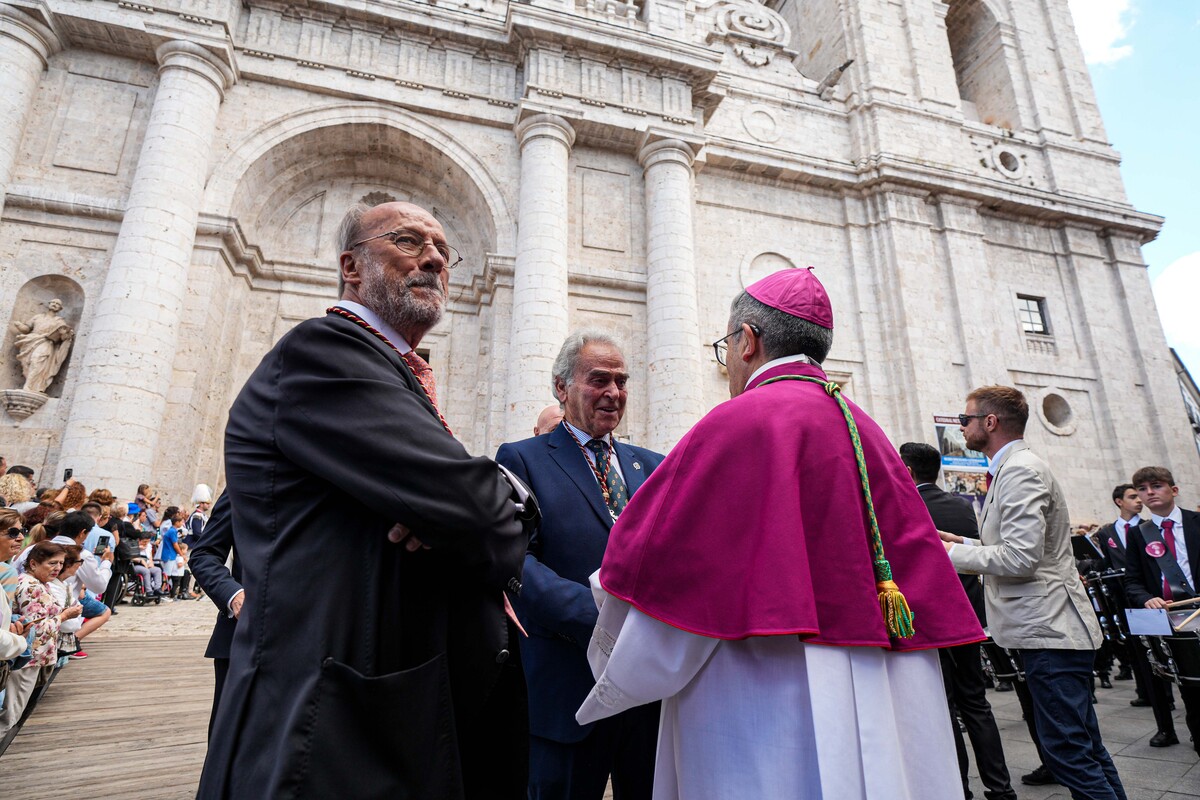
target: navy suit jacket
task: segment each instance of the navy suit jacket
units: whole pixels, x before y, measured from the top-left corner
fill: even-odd
[[[233,527],[229,500],[227,492],[219,498],[206,525],[201,532],[190,537],[189,566],[197,582],[217,606],[219,613],[205,656],[209,658],[229,658],[237,620],[229,615],[229,602],[242,588],[240,580],[240,565],[235,554],[232,570],[226,568],[226,563],[233,546]]]
[[[522,589],[513,604],[530,638],[521,640],[521,653],[529,690],[530,730],[533,735],[565,743],[580,742],[593,726],[579,726],[574,716],[595,682],[587,658],[587,649],[598,614],[588,582],[590,575],[600,567],[613,522],[592,469],[567,427],[561,424],[550,433],[499,447],[495,461],[513,471],[536,495],[542,511],[541,525],[533,532],[525,560]],[[614,448],[631,497],[665,457],[657,452],[617,442]]]

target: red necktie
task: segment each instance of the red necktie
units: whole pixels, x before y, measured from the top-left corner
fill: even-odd
[[[986,474],[985,483],[985,498],[989,492],[990,493],[991,484],[992,484],[993,475],[989,470]]]
[[[431,366],[412,349],[402,355],[403,359],[412,370],[418,381],[435,407],[438,407],[435,382]]]
[[[1125,531],[1126,535],[1125,540],[1125,545],[1128,546],[1128,542],[1129,536],[1133,526],[1131,522],[1127,522]]]
[[[1161,524],[1162,531],[1164,540],[1172,558],[1176,558],[1176,547],[1173,533],[1174,521],[1170,519],[1164,519]],[[1174,598],[1168,580],[1164,573],[1163,582],[1163,599],[1170,601]]]

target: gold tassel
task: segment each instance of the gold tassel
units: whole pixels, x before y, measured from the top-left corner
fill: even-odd
[[[908,638],[914,636],[913,614],[906,600],[896,584],[891,579],[877,582],[878,597],[881,609],[890,638]]]

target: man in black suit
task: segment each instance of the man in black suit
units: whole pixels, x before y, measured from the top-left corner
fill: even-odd
[[[404,797],[425,800],[522,797],[527,780],[526,699],[504,590],[517,592],[536,503],[526,489],[488,458],[472,457],[451,434],[438,410],[432,369],[412,350],[440,318],[447,300],[448,271],[458,260],[440,225],[426,210],[406,202],[352,207],[339,228],[341,299],[325,316],[296,325],[263,359],[231,407],[224,443],[227,496],[245,593],[198,795],[202,800],[256,798]]]
[[[1154,466],[1139,469],[1130,481],[1152,517],[1129,531],[1126,549],[1125,589],[1131,608],[1165,608],[1168,602],[1196,597],[1200,579],[1200,514],[1178,507],[1175,502],[1178,490],[1171,473],[1167,468]],[[1150,697],[1160,731],[1150,741],[1151,746],[1165,746],[1178,743],[1169,709],[1168,683],[1153,678],[1149,683]],[[1193,746],[1200,753],[1200,687],[1180,683],[1179,692],[1185,706],[1187,726],[1193,737]]]
[[[209,519],[200,532],[191,535],[192,547],[189,554],[189,566],[198,584],[218,608],[219,614],[204,657],[213,659],[215,675],[213,707],[210,716],[209,732],[211,733],[227,673],[234,631],[245,597],[244,590],[240,582],[240,565],[235,556],[230,569],[225,566],[233,550],[233,527],[228,494],[220,496]]]
[[[624,415],[628,375],[624,358],[613,339],[601,333],[580,332],[567,337],[553,366],[553,389],[562,406],[565,419],[547,434],[500,446],[496,459],[532,488],[542,504],[543,520],[532,536],[524,568],[524,587],[515,607],[530,635],[522,644],[522,658],[529,685],[530,729],[530,800],[601,800],[611,773],[614,796],[620,800],[647,800],[651,797],[660,704],[652,703],[582,727],[574,718],[595,682],[586,654],[598,614],[588,578],[600,567],[611,527],[628,500],[664,458],[661,454],[617,441],[612,434]]]
[[[1137,492],[1131,484],[1116,485],[1112,493],[1112,500],[1118,512],[1115,521],[1099,528],[1096,534],[1096,540],[1104,556],[1104,567],[1113,570],[1125,570],[1127,541],[1129,533],[1141,523],[1139,516],[1143,509],[1143,504]],[[1137,665],[1137,654],[1141,652],[1140,648],[1131,647],[1129,643],[1119,644],[1106,641],[1102,649],[1109,648],[1121,661],[1121,668],[1116,676],[1117,680],[1135,679],[1138,700],[1132,701],[1137,705],[1148,705],[1146,686],[1147,675]],[[1116,599],[1122,608],[1128,607],[1123,581],[1119,583],[1106,583],[1109,589],[1116,591]]]
[[[965,798],[971,800],[973,795],[968,786],[968,756],[961,730],[953,718],[956,709],[968,732],[987,800],[1016,800],[1017,796],[1012,787],[996,722],[987,699],[979,642],[939,650]],[[915,483],[937,529],[973,539],[979,538],[976,516],[969,502],[941,490],[935,483],[941,471],[941,454],[929,444],[910,442],[899,447],[900,455]],[[982,627],[986,626],[983,589],[978,575],[959,574],[960,580]]]

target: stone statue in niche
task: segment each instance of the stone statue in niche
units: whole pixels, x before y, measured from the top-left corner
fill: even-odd
[[[26,322],[17,321],[12,323],[18,334],[15,338],[17,357],[25,377],[23,391],[44,393],[60,370],[67,357],[75,332],[59,314],[63,308],[62,301],[53,298],[47,305],[48,311],[35,315]]]

